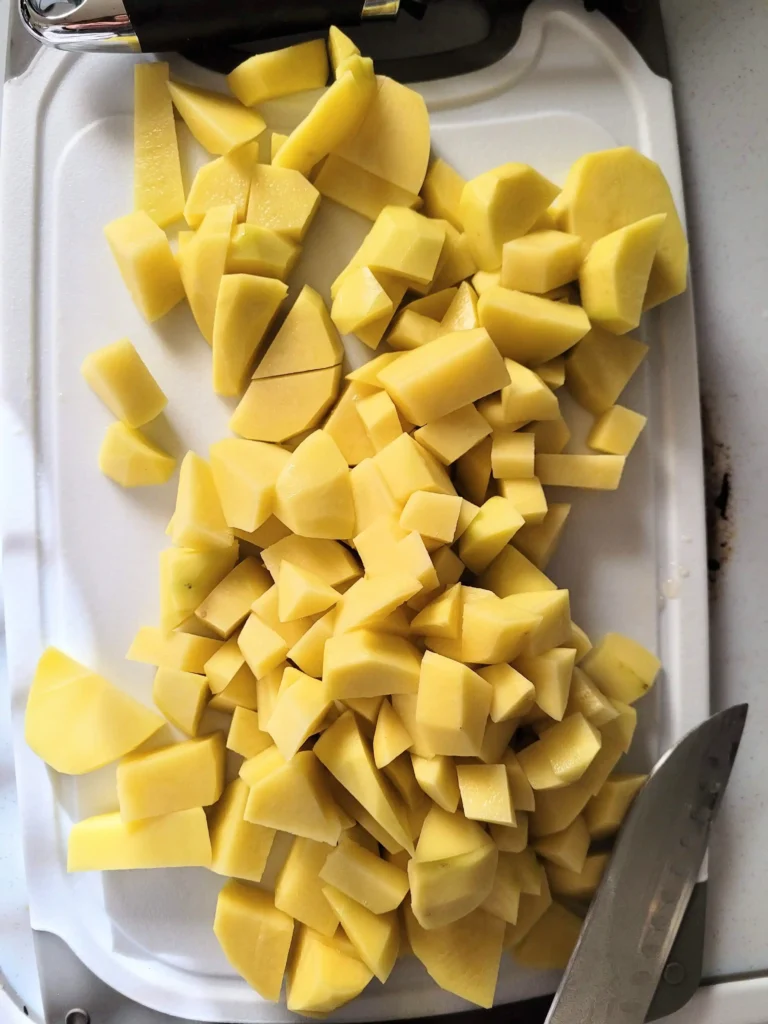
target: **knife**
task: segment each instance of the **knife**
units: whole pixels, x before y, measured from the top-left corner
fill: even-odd
[[[704,860],[712,824],[720,806],[743,733],[748,707],[744,703],[720,712],[689,733],[659,761],[634,803],[621,830],[613,854],[544,1024],[643,1024]]]

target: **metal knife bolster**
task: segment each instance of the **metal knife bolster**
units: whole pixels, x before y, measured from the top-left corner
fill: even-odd
[[[428,0],[281,0],[271,3],[266,0],[19,0],[22,19],[27,28],[42,42],[59,48],[79,50],[164,52],[211,44],[222,45],[235,44],[326,29],[332,24],[348,26],[371,20],[386,20],[396,17],[402,5],[418,16]]]
[[[707,848],[711,825],[719,807],[728,781],[746,719],[747,705],[739,705],[716,715],[689,734],[659,762],[635,802],[620,833],[611,861],[589,912],[578,942],[545,1024],[643,1024],[689,900]]]

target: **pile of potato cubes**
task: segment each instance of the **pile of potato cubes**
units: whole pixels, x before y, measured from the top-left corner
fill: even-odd
[[[160,573],[160,624],[140,629],[127,657],[156,666],[153,712],[53,647],[43,654],[29,694],[27,742],[55,771],[78,775],[117,760],[117,810],[72,825],[67,862],[71,871],[200,866],[226,876],[212,926],[230,963],[264,999],[279,1000],[285,978],[288,1009],[313,1015],[330,1013],[391,973],[399,956],[415,955],[440,986],[483,1007],[492,1005],[503,948],[528,967],[564,967],[609,855],[609,845],[645,777],[614,771],[636,729],[634,702],[654,685],[659,659],[629,638],[610,632],[595,647],[573,620],[569,594],[544,574],[571,510],[544,487],[616,488],[645,418],[615,403],[648,349],[627,335],[646,310],[685,290],[688,247],[668,187],[657,165],[627,147],[585,155],[572,167],[562,191],[526,164],[505,164],[466,182],[439,157],[430,161],[429,117],[421,96],[375,71],[350,40],[334,28],[328,39],[249,58],[228,77],[233,97],[170,81],[167,64],[138,63],[135,80],[135,212],[107,226],[106,236],[128,289],[149,322],[186,299],[211,350],[215,392],[241,398],[230,423],[234,434],[184,458]],[[126,338],[87,357],[82,374],[115,416],[99,454],[102,471],[124,487],[164,483],[176,463],[140,430],[162,412],[167,400],[137,350]],[[288,278],[322,199],[348,206],[373,224],[331,288],[331,303],[305,286],[283,316]],[[287,136],[272,133],[263,163],[265,122],[253,104],[310,88],[325,88],[305,119]],[[587,453],[572,453],[556,390],[563,386],[595,417]],[[173,106],[210,155],[185,196]],[[342,332],[381,352],[344,379]],[[184,216],[174,253],[164,230]],[[186,738],[159,746],[166,722]],[[232,716],[221,731],[206,709]]]

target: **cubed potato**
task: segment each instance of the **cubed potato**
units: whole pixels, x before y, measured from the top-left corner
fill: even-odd
[[[564,867],[553,864],[548,864],[546,869],[551,889],[556,895],[578,900],[589,900],[596,892],[610,858],[610,854],[606,852],[589,854],[580,872],[574,872]]]
[[[286,687],[285,676],[267,723],[264,728],[272,737],[280,753],[286,760],[290,760],[310,736],[317,732],[332,704],[326,683],[293,670],[296,678]]]
[[[619,405],[614,405],[596,419],[587,439],[588,446],[598,451],[610,454],[625,456],[630,453],[647,422],[647,417]]]
[[[199,227],[209,209],[223,204],[236,206],[236,220],[241,222],[245,219],[253,169],[259,158],[259,142],[251,142],[227,154],[203,165],[196,174],[191,186],[184,210],[184,218],[192,229]]]
[[[344,159],[412,194],[418,194],[424,182],[429,158],[431,142],[428,110],[421,94],[387,77],[379,75],[376,79],[376,90],[355,132],[347,135],[340,145],[332,147]]]
[[[316,426],[333,403],[337,395],[341,376],[341,365],[304,373],[252,381],[230,420],[230,427],[233,432],[252,440],[270,441],[279,443]]]
[[[480,326],[477,317],[477,296],[470,284],[464,280],[476,273],[477,267],[467,236],[458,230],[447,220],[434,221],[445,226],[445,241],[431,287],[435,292],[458,284],[459,288],[452,310],[446,312],[441,323],[441,333],[463,329],[472,329]]]
[[[305,284],[254,374],[253,379],[275,377],[336,366],[342,361],[343,349],[339,336],[321,296]]]
[[[124,282],[134,302],[146,320],[151,323],[161,318],[177,305],[184,296],[184,289],[176,261],[165,233],[144,210],[139,210],[124,217],[114,220],[105,226],[104,231],[109,246]]]
[[[131,342],[126,338],[97,350],[87,356],[81,365],[81,373],[93,391],[104,403],[114,416],[131,428],[138,428],[156,418],[167,405],[167,399]]]
[[[121,817],[127,822],[176,812],[194,807],[206,807],[216,802],[222,793],[224,782],[225,745],[223,733],[218,732],[144,753],[130,755],[121,761],[117,769],[117,788]]]
[[[238,539],[251,545],[258,550],[267,548],[288,536],[290,532],[274,515],[270,515],[263,525],[252,531],[244,531],[234,527],[234,534]]]
[[[354,55],[345,60],[345,70],[322,95],[304,119],[292,132],[275,157],[274,165],[280,168],[294,169],[307,176],[317,163],[331,152],[338,150],[343,157],[350,158],[342,146],[343,142],[354,135],[363,122],[376,96],[376,81],[371,60]]]
[[[526,936],[513,948],[513,956],[516,962],[525,967],[542,970],[563,970],[567,966],[578,940],[582,925],[582,919],[554,900],[541,917],[531,928]]]
[[[519,722],[511,720],[496,723],[489,719],[486,725],[480,752],[478,758],[486,765],[496,764],[501,762],[517,729]]]
[[[535,477],[524,479],[501,480],[499,486],[501,496],[512,502],[523,517],[525,524],[521,531],[528,527],[533,527],[539,525],[545,520],[548,509],[547,500],[540,481]]]
[[[237,706],[234,711],[227,738],[226,747],[247,759],[254,757],[272,745],[272,739],[270,735],[261,729],[259,712]],[[265,714],[265,722],[268,718],[270,714]]]
[[[318,575],[334,588],[361,575],[361,570],[352,553],[341,544],[335,541],[300,537],[290,535],[265,548],[262,553],[262,560],[275,581],[277,581],[281,562],[286,560]]]
[[[349,471],[355,509],[356,528],[359,534],[364,532],[378,519],[383,516],[389,518],[399,514],[400,507],[390,492],[378,467],[371,457],[363,459]]]
[[[427,930],[444,928],[469,914],[480,906],[492,889],[499,852],[487,836],[487,842],[467,852],[431,860],[412,859],[408,865],[408,876],[411,892],[411,909],[419,924]]]
[[[359,266],[368,266],[375,272],[394,276],[401,279],[409,286],[425,291],[431,285],[445,241],[445,223],[431,220],[412,210],[397,205],[384,208],[348,266],[336,280],[331,288],[334,295],[348,274]]]
[[[386,982],[396,962],[400,945],[400,927],[395,911],[379,915],[374,913],[333,886],[323,886],[322,894],[337,916],[345,933],[352,943],[358,955],[366,965],[382,983]]]
[[[345,388],[332,410],[325,423],[323,429],[331,435],[350,466],[356,466],[365,460],[372,458],[375,452],[357,412],[357,402],[362,398],[375,393],[375,389],[367,384],[352,380]]]
[[[534,478],[534,438],[532,434],[508,432],[494,432],[492,439],[491,464],[493,476],[497,479],[519,479]]]
[[[459,539],[466,531],[479,513],[481,508],[464,498],[462,498],[460,511],[456,531],[456,539]]]
[[[107,477],[123,487],[134,487],[160,485],[166,483],[176,470],[176,459],[151,441],[139,430],[131,428],[119,421],[111,424],[107,429],[99,451],[99,469]]]
[[[535,525],[526,523],[514,537],[513,545],[541,570],[545,570],[558,547],[564,527],[570,513],[571,505],[567,503],[552,503],[541,522]]]
[[[348,57],[360,54],[360,50],[347,35],[340,30],[337,26],[332,25],[329,29],[328,34],[328,51],[332,68],[335,73],[338,73],[340,66]]]
[[[327,858],[320,872],[321,881],[331,885],[375,914],[384,914],[396,909],[404,899],[408,889],[408,877],[404,871],[349,839],[345,836]]]
[[[435,492],[451,495],[456,493],[445,469],[433,456],[408,434],[403,433],[374,456],[374,461],[390,491],[397,502],[404,505],[412,494],[417,491]]]
[[[144,210],[162,229],[179,220],[184,209],[184,192],[177,136],[172,103],[168,89],[169,65],[165,62],[141,62],[134,65],[134,210]]]
[[[126,659],[166,668],[199,674],[205,672],[205,664],[222,646],[221,641],[179,632],[165,633],[155,627],[140,627],[126,655]]]
[[[374,449],[378,453],[403,433],[402,427],[396,407],[387,393],[382,390],[372,395],[360,399],[357,404],[357,411]]]
[[[175,669],[159,668],[155,676],[153,687],[153,702],[171,724],[190,737],[196,736],[202,715],[210,696],[208,681],[205,676],[182,671]]]
[[[292,646],[303,636],[313,623],[313,618],[309,616],[288,621],[281,621],[279,613],[279,590],[278,586],[273,586],[254,602],[252,610],[261,620],[283,638],[288,645]]]
[[[540,740],[519,751],[518,760],[532,789],[536,794],[536,799],[538,803],[540,792],[545,791],[557,790],[566,787],[565,781],[555,773],[541,740]]]
[[[506,359],[505,364],[510,377],[510,383],[501,391],[501,413],[507,423],[519,422],[555,420],[560,414],[558,399],[537,373],[525,366],[510,359]]]
[[[258,698],[259,686],[255,677],[244,661],[229,683],[209,701],[209,708],[228,714],[233,714],[238,707],[250,710],[255,710],[259,702]]]
[[[314,177],[314,184],[322,195],[373,221],[377,218],[383,209],[388,206],[401,206],[414,209],[420,205],[420,197],[348,161],[336,153],[330,153]]]
[[[423,658],[417,696],[416,719],[437,754],[460,756],[476,756],[480,749],[491,703],[492,686],[465,665],[428,651]]]
[[[490,830],[491,835],[500,852],[520,853],[528,846],[528,813],[516,809],[515,814],[516,822],[515,826],[492,824]],[[500,872],[497,867],[497,881]],[[500,857],[499,865],[503,862]],[[487,905],[484,909],[489,909]]]
[[[590,837],[595,840],[608,838],[618,831],[635,798],[646,782],[648,775],[616,773],[610,777],[586,806],[584,816]]]
[[[502,287],[541,295],[578,278],[583,255],[583,245],[581,239],[577,236],[553,230],[539,230],[506,242],[503,247],[501,278]]]
[[[410,627],[412,633],[419,636],[456,640],[460,639],[462,612],[461,587],[455,584],[424,607],[414,618],[411,622]]]
[[[458,808],[459,796],[458,779],[455,765],[451,758],[444,756],[436,756],[432,758],[427,758],[412,754],[412,765],[417,782],[426,795],[430,797],[438,807],[452,814]]]
[[[480,298],[478,306],[481,323],[503,355],[527,366],[534,366],[557,356],[571,348],[591,330],[589,320],[583,308],[500,287],[487,290]]]
[[[316,757],[312,751],[301,751],[287,762],[282,758],[276,748],[272,746],[241,766],[240,777],[251,787],[244,815],[245,820],[333,846],[337,843],[341,832],[339,815]]]
[[[301,243],[319,207],[320,193],[299,171],[273,164],[256,164],[253,169],[248,207],[246,217],[247,223],[275,232],[293,243]]]
[[[549,862],[577,873],[583,869],[590,843],[590,836],[584,818],[580,815],[563,831],[539,839],[534,843],[534,848],[539,856]]]
[[[126,824],[117,811],[77,821],[71,828],[68,839],[67,868],[68,872],[128,870],[175,867],[211,867],[211,846],[205,812],[200,807]]]
[[[479,573],[486,569],[524,524],[524,520],[513,504],[500,496],[493,496],[486,501],[459,541],[459,557],[472,572]]]
[[[435,320],[439,323],[448,310],[454,297],[458,291],[458,286],[454,285],[437,291],[432,291],[428,294],[407,303],[402,309],[412,311]]]
[[[286,998],[286,1006],[289,1011],[307,1016],[316,1015],[324,1016],[358,996],[372,979],[374,973],[354,953],[354,946],[347,947],[336,939],[330,940],[306,927],[301,931],[289,969]]]
[[[43,653],[37,665],[27,701],[24,726],[26,742],[38,756],[55,770],[69,775],[78,775],[95,770],[129,753],[161,728],[163,719],[120,690],[108,681],[57,649],[49,646]]]
[[[333,301],[331,317],[338,330],[343,334],[360,334],[362,329],[385,318],[391,319],[395,312],[395,306],[388,293],[372,270],[366,266],[360,266],[346,276]],[[378,346],[380,338],[376,338],[374,348]]]
[[[538,375],[550,389],[556,390],[563,386],[565,382],[565,356],[557,356],[535,368]]]
[[[345,700],[351,698],[382,696],[397,693],[416,693],[419,686],[420,655],[416,648],[410,643],[400,637],[382,634],[366,629],[359,629],[353,632],[336,635],[325,644],[323,679],[327,682],[332,699]]]
[[[632,148],[627,146],[585,154],[572,165],[563,192],[563,229],[578,235],[589,245],[611,232],[655,214],[667,214],[645,297],[644,308],[651,308],[684,291],[687,279],[688,248],[684,232],[667,181],[658,165]]]
[[[284,282],[268,277],[254,276],[250,273],[226,273],[220,279],[213,320],[212,346],[213,352],[213,388],[216,394],[235,397],[241,395],[247,383],[252,365],[260,350],[266,335],[287,292]]]
[[[565,590],[540,591],[511,595],[504,599],[505,605],[512,609],[535,614],[541,617],[540,621],[530,633],[526,643],[525,653],[534,656],[544,654],[552,648],[562,645],[570,646],[571,629],[569,592]]]
[[[391,274],[378,272],[375,276],[384,290],[392,305],[391,313],[388,304],[385,308],[385,312],[366,324],[358,327],[356,332],[357,338],[372,350],[377,349],[389,326],[394,315],[408,288],[408,282],[403,278],[398,278]],[[358,379],[363,382],[372,383],[377,387],[381,386],[373,377],[381,367],[380,363],[370,371],[366,364],[353,373],[359,376],[348,375],[349,379]],[[389,352],[385,354],[390,360],[400,354]],[[341,286],[338,291],[332,288],[332,296],[337,297],[341,290]],[[357,271],[352,271],[349,276],[353,276]],[[342,283],[346,284],[346,277]]]
[[[275,231],[251,223],[237,224],[233,231],[227,258],[226,267],[227,274],[250,274],[285,281],[297,262],[301,252],[300,246]],[[250,190],[251,176],[249,173],[248,188]]]
[[[505,242],[526,234],[558,193],[558,188],[528,165],[517,163],[508,163],[480,175],[467,182],[462,192],[459,209],[460,218],[479,268],[485,271],[497,271],[502,266],[502,247]]]
[[[492,591],[502,598],[518,593],[557,589],[553,582],[519,551],[508,545],[501,552],[478,579],[479,585]]]
[[[583,660],[582,668],[608,697],[630,704],[645,694],[653,685],[661,668],[661,662],[654,654],[635,641],[618,633],[610,633],[605,635]]]
[[[255,882],[261,881],[275,836],[275,830],[244,821],[243,816],[249,793],[247,785],[237,777],[225,789],[221,798],[213,810],[210,821],[210,830],[212,853],[211,870],[219,874]]]
[[[511,799],[508,777],[503,764],[486,764],[478,765],[464,764],[457,767],[458,782],[465,816],[470,819],[507,825],[515,825],[515,814]]]
[[[282,636],[261,620],[259,616],[252,613],[247,620],[238,637],[238,645],[251,671],[258,680],[284,661],[291,646]]]
[[[579,273],[580,296],[585,310],[591,321],[616,334],[623,334],[639,325],[653,262],[662,237],[666,214],[662,213],[649,216],[612,232],[596,240],[589,249]]]
[[[280,566],[278,589],[278,614],[281,622],[289,622],[303,617],[316,615],[327,610],[338,602],[341,595],[327,584],[321,577],[284,560]]]
[[[240,673],[247,675],[250,671],[245,663],[245,659],[238,645],[238,636],[233,636],[228,642],[224,644],[205,662],[204,669],[211,689],[214,694],[220,693],[234,681]]]
[[[547,421],[540,421],[523,428],[522,429],[533,434],[535,439],[535,449],[538,454],[559,454],[564,450],[571,438],[571,431],[564,419],[560,416],[557,420]]]
[[[510,665],[501,663],[482,668],[478,672],[493,688],[490,717],[493,722],[501,722],[518,718],[533,706],[535,699],[535,690],[533,684],[516,669]]]
[[[461,197],[466,181],[453,167],[440,158],[436,158],[430,165],[425,177],[421,191],[424,204],[424,212],[429,217],[447,220],[459,231],[463,231],[460,209]]]
[[[390,631],[382,628],[383,620],[422,589],[421,583],[414,577],[398,572],[391,572],[358,580],[346,592],[341,599],[335,623],[334,632],[336,636],[362,629]]]
[[[449,465],[467,453],[491,433],[491,427],[471,403],[437,419],[433,420],[417,430],[414,435],[416,440],[444,465]]]
[[[178,82],[169,82],[168,87],[175,107],[196,140],[209,152],[215,155],[222,155],[258,137],[267,128],[263,118],[254,111],[248,109],[237,100],[221,94]]]
[[[493,888],[481,905],[481,909],[499,919],[509,924],[513,924],[517,921],[521,897],[521,879],[516,858],[500,851]],[[491,825],[492,832],[503,829],[511,832],[515,831],[513,827],[505,826]]]
[[[492,1007],[498,977],[505,926],[503,921],[478,909],[446,927],[427,930],[421,926],[407,906],[405,912],[406,931],[413,952],[436,983],[445,990],[485,1008]]]
[[[319,875],[328,857],[334,850],[333,846],[297,836],[293,841],[289,854],[277,877],[275,888],[275,907],[323,935],[330,937],[336,932],[339,922],[339,917],[323,894]]]
[[[412,422],[420,426],[447,415],[509,384],[509,377],[498,350],[484,329],[449,333],[429,344],[408,353],[382,370],[378,377],[400,410]]]
[[[413,850],[404,804],[383,775],[376,768],[370,746],[364,737],[352,712],[346,712],[321,735],[314,748],[314,753],[336,779],[363,807],[386,833],[409,852]]]
[[[290,456],[285,450],[275,445],[233,438],[226,438],[212,444],[209,452],[211,469],[227,525],[250,533],[266,523],[273,511],[275,498],[275,483],[281,470],[289,460]]]
[[[566,713],[571,714],[579,712],[594,725],[599,727],[619,716],[619,712],[608,697],[603,694],[592,681],[587,674],[575,666],[573,674],[570,694]]]
[[[473,275],[471,282],[476,292],[479,296],[491,288],[500,286],[501,270],[490,272],[480,270]]]
[[[419,348],[435,340],[440,333],[440,325],[433,319],[412,310],[407,309],[398,314],[386,338],[387,343],[394,351],[407,351]]]
[[[504,943],[505,948],[512,951],[531,930],[544,914],[552,902],[552,898],[546,876],[544,875],[539,894],[521,893],[516,923],[507,925]]]
[[[537,656],[526,655],[517,659],[514,666],[532,682],[536,691],[536,704],[552,718],[558,721],[562,720],[567,704],[575,660],[575,650],[571,648],[557,648]]]
[[[175,510],[166,532],[177,546],[201,551],[226,550],[232,546],[234,536],[225,519],[211,469],[208,463],[194,452],[188,452],[182,461]]]
[[[613,406],[647,354],[648,346],[633,338],[624,336],[618,337],[598,327],[593,327],[566,360],[566,386],[578,403],[595,415],[601,414]],[[542,450],[537,443],[537,452]]]
[[[433,565],[438,578],[439,587],[449,588],[459,581],[465,570],[464,564],[447,545],[436,550],[432,555]]]
[[[485,502],[491,478],[492,467],[491,463],[492,441],[491,437],[487,436],[458,459],[456,465],[456,481],[458,489],[463,497],[480,506]]]
[[[476,403],[476,407],[479,412],[494,431],[509,433],[520,429],[524,426],[526,421],[515,419],[510,419],[504,415],[503,410],[501,393],[496,393],[482,399]]]
[[[425,540],[446,544],[452,543],[455,536],[462,499],[454,495],[437,494],[425,491],[415,491],[409,497],[400,516],[400,524],[403,530],[419,532]]]
[[[236,215],[236,207],[231,204],[212,207],[206,212],[202,223],[196,234],[179,253],[179,268],[185,292],[195,320],[206,341],[212,345],[215,325],[215,316],[222,279],[225,274],[228,250]],[[274,289],[274,284],[262,288]],[[232,288],[237,289],[237,285],[233,283]]]
[[[543,485],[571,487],[599,490],[617,490],[625,465],[625,457],[617,455],[574,455],[562,454],[558,455],[545,454],[535,456],[535,472]]]
[[[278,1002],[293,935],[294,919],[275,907],[272,894],[232,879],[223,886],[218,898],[213,928],[217,938],[230,964],[262,998]]]
[[[227,83],[235,96],[244,105],[250,107],[268,100],[308,90],[324,88],[329,74],[328,56],[324,40],[318,39],[252,56],[236,67],[227,77]]]
[[[389,701],[383,700],[377,719],[373,742],[373,748],[374,760],[377,768],[381,769],[390,764],[413,744],[410,735]]]

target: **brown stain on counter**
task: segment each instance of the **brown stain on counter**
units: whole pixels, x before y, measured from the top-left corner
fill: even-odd
[[[731,451],[730,446],[720,439],[714,421],[714,415],[708,398],[703,395],[701,400],[708,554],[708,572],[711,596],[716,597],[719,578],[732,553],[735,540],[734,509],[734,488]]]

